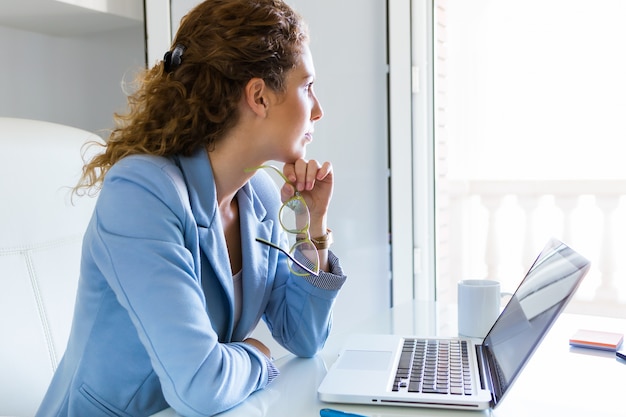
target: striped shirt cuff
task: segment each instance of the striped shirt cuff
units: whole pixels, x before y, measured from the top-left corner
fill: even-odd
[[[333,252],[329,250],[328,257],[330,272],[320,271],[319,276],[309,275],[304,277],[305,280],[316,287],[327,290],[339,290],[345,282],[347,278],[344,274],[337,256]]]
[[[268,375],[268,384],[270,384],[276,377],[280,375],[280,371],[279,370],[269,358],[265,357],[267,367]]]

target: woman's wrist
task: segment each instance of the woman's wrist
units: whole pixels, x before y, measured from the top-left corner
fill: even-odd
[[[326,219],[327,218],[323,217],[318,219],[311,219],[308,232],[310,238],[319,237],[325,235],[328,229]]]

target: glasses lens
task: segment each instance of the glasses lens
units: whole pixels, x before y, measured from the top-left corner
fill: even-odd
[[[301,263],[307,266],[310,270],[316,274],[319,272],[319,258],[318,251],[310,240],[303,240],[296,243],[291,249],[291,255]],[[290,265],[290,268],[293,273],[297,275],[308,275],[308,272],[303,271],[295,265]]]
[[[308,232],[310,220],[310,214],[304,198],[299,193],[295,192],[293,196],[284,202],[280,209],[279,216],[279,220],[282,227],[287,233],[289,238],[291,248],[290,253],[276,245],[268,241],[258,238],[257,241],[273,247],[284,253],[290,258],[289,267],[292,273],[301,276],[305,276],[312,273],[317,276],[319,273],[319,257],[317,249],[310,240]],[[294,187],[283,174],[281,170],[271,165],[263,165],[247,170],[267,169],[280,177],[285,184],[291,187],[295,191]]]
[[[281,208],[279,213],[281,226],[288,232],[294,234],[306,233],[309,226],[309,212],[306,204],[302,196],[296,195],[285,202]]]

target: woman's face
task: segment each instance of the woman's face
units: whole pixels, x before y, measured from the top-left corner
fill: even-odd
[[[303,158],[306,153],[306,145],[313,140],[314,123],[323,116],[323,111],[313,89],[315,74],[312,56],[308,46],[304,44],[302,53],[295,68],[286,75],[285,84],[285,92],[273,94],[268,114],[269,127],[271,137],[269,138],[276,146],[275,151],[279,154],[272,158],[282,162],[292,162],[299,158]]]

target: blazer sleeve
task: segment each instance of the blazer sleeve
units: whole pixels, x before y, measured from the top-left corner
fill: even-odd
[[[277,262],[279,270],[275,279],[275,285],[263,318],[276,341],[288,350],[298,356],[305,357],[312,357],[323,348],[331,330],[332,324],[332,309],[339,291],[346,278],[341,269],[338,258],[333,254],[328,254],[332,267],[331,273],[323,272],[314,280],[307,279],[293,274],[288,269],[286,260]],[[278,257],[285,257],[281,253]]]
[[[200,253],[197,247],[197,228],[188,204],[188,197],[180,194],[181,171],[168,161],[133,159],[119,161],[108,173],[96,207],[94,237],[90,248],[93,259],[122,306],[127,310],[161,383],[165,399],[177,412],[187,416],[201,416],[212,415],[232,407],[268,383],[270,366],[261,352],[245,343],[220,343],[207,313],[199,276]]]
[[[310,357],[322,349],[329,335],[332,324],[332,310],[336,297],[347,278],[344,274],[338,259],[333,252],[329,252],[330,272],[322,272],[317,276],[299,276],[290,272],[287,257],[279,251],[268,248],[268,272],[274,275],[273,286],[263,317],[275,340],[285,348],[297,356]],[[282,242],[283,248],[288,246],[287,237],[278,220],[278,211],[280,207],[280,196],[275,184],[264,172],[257,172],[252,183],[256,194],[267,211],[267,215],[273,218],[272,240]]]

